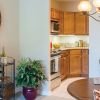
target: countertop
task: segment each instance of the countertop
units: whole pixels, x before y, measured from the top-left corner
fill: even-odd
[[[64,48],[60,48],[60,50],[64,50],[75,49],[89,49],[89,47],[66,47]]]

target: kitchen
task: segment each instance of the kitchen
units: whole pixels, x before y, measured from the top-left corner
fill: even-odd
[[[63,80],[65,80],[71,77],[88,77],[89,73],[89,27],[88,29],[89,24],[87,23],[89,23],[88,19],[90,19],[85,15],[83,15],[79,12],[78,11],[77,7],[79,3],[79,0],[76,1],[72,0],[51,0],[51,24],[50,31],[51,29],[50,39],[50,43],[51,59],[50,63],[52,64],[50,65],[51,71],[51,90],[53,90],[61,84]]]
[[[4,3],[1,3],[3,7],[8,9],[3,9],[4,11],[3,16],[4,16],[2,20],[4,21],[3,26],[0,33],[0,41],[1,39],[1,35],[3,34],[6,40],[5,46],[7,51],[8,51],[7,54],[11,55],[16,58],[17,62],[20,56],[23,57],[23,56],[28,57],[26,56],[31,57],[37,59],[37,58],[43,60],[43,63],[46,68],[47,77],[50,72],[49,71],[49,59],[48,61],[49,51],[48,53],[49,45],[49,24],[50,20],[48,18],[49,14],[48,9],[50,9],[49,6],[49,1],[47,0],[20,0],[22,1],[14,0],[8,0],[10,1],[4,0],[2,0],[0,1]],[[100,46],[97,44],[100,43],[100,23],[98,22],[97,22],[91,18],[89,18],[89,73],[89,77],[99,77],[100,75],[100,66],[99,62],[100,56]],[[49,83],[51,82],[47,82],[47,83],[44,87],[43,93],[45,94],[49,94],[48,91]],[[19,5],[20,3],[20,24],[15,23],[19,23],[19,8],[18,10]],[[19,24],[20,26],[20,36],[19,35],[19,29],[18,31]],[[28,37],[30,41],[25,41],[28,40]],[[64,37],[63,35],[59,37]],[[19,38],[20,38],[20,42],[19,43]],[[84,38],[85,40],[85,36],[83,36]],[[69,11],[71,9],[70,7]],[[74,9],[75,10],[76,6]],[[88,39],[88,36],[86,36],[87,37]],[[12,49],[15,48],[14,50]],[[74,4],[76,4],[75,2]],[[93,8],[92,10],[94,10]],[[13,25],[13,29],[12,27]],[[24,25],[24,29],[23,27]],[[20,49],[19,47],[20,45]],[[75,1],[77,0],[74,0]],[[33,27],[30,27],[31,26]]]

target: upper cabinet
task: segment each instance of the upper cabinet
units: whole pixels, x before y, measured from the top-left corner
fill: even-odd
[[[74,17],[74,13],[72,12],[64,12],[64,34],[67,34],[65,35],[69,34],[73,34],[74,32],[74,22],[75,24]]]
[[[59,11],[59,34],[63,34],[64,32],[64,12],[63,11]]]
[[[55,34],[56,33],[56,34],[63,34],[65,32],[63,31],[64,25],[63,22],[64,22],[64,12],[53,8],[51,8],[51,23],[52,23],[52,20],[53,22],[57,22],[57,25],[56,24],[51,24],[51,28],[53,28],[53,30],[56,30],[56,28],[57,28],[57,31],[55,31],[55,33],[54,32],[52,32],[52,29],[51,32],[52,32],[52,34]],[[59,27],[57,28],[57,27]],[[59,29],[58,29],[59,28]]]
[[[88,17],[87,16],[82,14],[83,13],[77,12],[75,14],[75,34],[84,35],[88,35],[89,31],[88,33]]]
[[[68,35],[66,34],[72,35],[70,34],[79,35],[87,35],[89,33],[88,30],[88,17],[87,16],[82,14],[79,12],[64,12],[64,34]]]
[[[59,11],[57,9],[51,8],[51,19],[58,20],[59,20]]]
[[[79,2],[77,0],[77,3],[73,4],[75,3],[69,2],[63,2],[63,3],[56,0],[51,0],[51,21],[58,21],[58,22],[57,26],[57,32],[53,33],[52,31],[53,34],[57,33],[55,34],[66,35],[88,35],[89,31],[89,26],[88,28],[89,24],[88,24],[89,22],[89,17],[85,15],[81,14],[83,13],[78,12],[77,7],[77,6]],[[51,23],[51,27],[52,29],[52,26],[55,30],[56,28],[55,26],[54,28]],[[67,7],[64,5],[69,5],[67,4],[71,5]],[[60,4],[62,5],[64,6],[60,6]]]

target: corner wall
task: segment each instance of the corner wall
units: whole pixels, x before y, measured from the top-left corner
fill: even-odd
[[[90,43],[89,52],[90,50],[89,55],[89,77],[100,77],[100,62],[99,64],[100,60],[99,62],[100,58],[100,44],[99,46],[100,42],[100,22],[96,22],[94,19],[90,18],[89,21],[89,29],[90,39]],[[91,2],[92,4],[92,0],[90,0]],[[99,18],[97,16],[94,17]],[[93,9],[94,11],[94,8]]]
[[[50,9],[49,7],[50,3],[49,0],[20,0],[20,53],[21,57],[29,57],[33,59],[38,59],[42,60],[45,68],[46,74],[48,78],[49,79],[49,73],[50,75],[49,68],[50,70],[49,62],[50,64],[49,56],[50,58],[49,45],[49,34],[50,30],[49,29],[50,25],[50,21],[48,20],[50,20],[49,16],[50,12],[49,13]],[[42,94],[46,95],[50,94],[48,93],[49,89],[49,80],[44,84],[42,90]]]
[[[19,58],[19,0],[0,0],[0,10],[2,18],[1,21],[2,22],[0,28],[0,52],[1,54],[1,50],[4,45],[5,49],[7,56],[10,56],[15,58],[16,59],[16,63]]]

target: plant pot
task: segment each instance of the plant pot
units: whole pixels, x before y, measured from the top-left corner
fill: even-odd
[[[23,87],[23,94],[26,100],[35,100],[35,99],[37,95],[37,89],[27,87]]]

